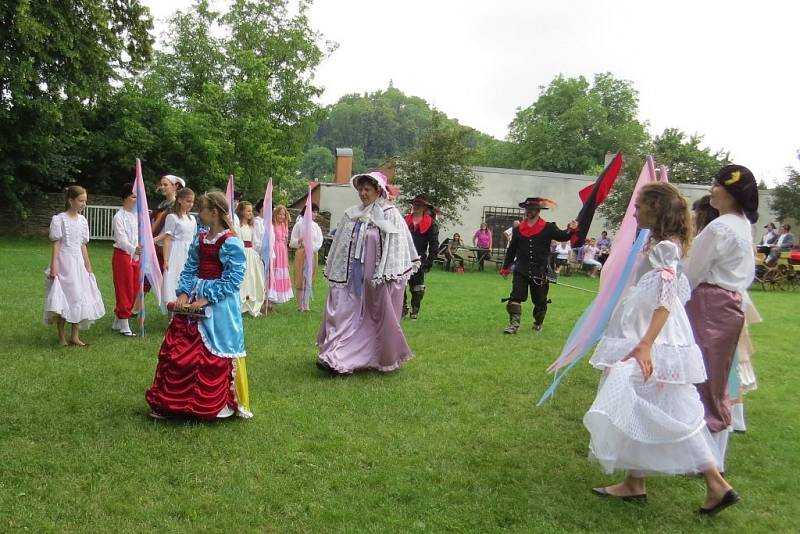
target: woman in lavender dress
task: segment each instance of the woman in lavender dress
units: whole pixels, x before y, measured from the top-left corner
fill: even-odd
[[[347,209],[337,228],[328,256],[324,274],[330,286],[323,320],[317,342],[319,348],[318,367],[334,374],[347,374],[360,370],[393,371],[413,357],[400,325],[404,288],[408,279],[419,267],[420,261],[411,236],[401,214],[387,199],[386,178],[381,172],[353,176],[350,182],[358,192],[361,203]]]

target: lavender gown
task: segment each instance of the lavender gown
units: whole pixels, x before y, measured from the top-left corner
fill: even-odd
[[[400,367],[413,356],[400,325],[405,280],[387,280],[375,287],[370,281],[376,268],[380,233],[376,227],[370,226],[365,237],[364,252],[365,256],[363,279],[358,281],[354,275],[347,287],[331,287],[327,299],[324,317],[318,337],[319,360],[341,374],[361,370],[391,371]],[[360,291],[356,284],[361,285]]]

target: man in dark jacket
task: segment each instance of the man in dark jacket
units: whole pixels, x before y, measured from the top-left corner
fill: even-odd
[[[509,316],[509,325],[503,332],[509,334],[516,334],[519,329],[522,309],[521,303],[527,300],[529,290],[534,306],[533,314],[535,331],[540,332],[547,311],[549,284],[547,276],[547,267],[551,252],[551,242],[554,240],[559,242],[568,241],[571,234],[577,230],[577,224],[574,220],[569,224],[566,231],[559,229],[554,223],[546,221],[540,217],[540,211],[554,205],[554,201],[539,197],[530,197],[518,205],[525,209],[525,217],[518,227],[514,228],[500,274],[507,278],[513,264],[513,275],[512,290],[506,306]]]
[[[410,318],[415,321],[418,317],[420,307],[426,288],[424,281],[425,273],[430,270],[437,255],[439,245],[438,234],[438,226],[435,220],[435,208],[426,195],[417,195],[412,201],[412,212],[406,215],[405,220],[411,233],[417,252],[420,256],[421,262],[419,270],[409,278],[409,285],[411,292],[411,303]],[[408,313],[407,298],[404,291],[403,309],[402,313],[404,318]]]

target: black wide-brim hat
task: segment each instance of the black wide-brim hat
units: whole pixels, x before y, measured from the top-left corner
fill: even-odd
[[[427,196],[423,194],[419,194],[414,197],[411,202],[412,205],[422,205],[430,208],[434,208],[433,204]]]
[[[529,209],[549,209],[556,206],[556,203],[550,199],[543,197],[529,197],[524,201],[518,204],[520,208]]]

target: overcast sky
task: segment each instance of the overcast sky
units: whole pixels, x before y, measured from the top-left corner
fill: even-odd
[[[785,180],[785,166],[796,166],[800,139],[796,134],[800,121],[797,25],[800,20],[800,2],[778,2],[673,0],[665,2],[579,0],[573,1],[499,0],[317,0],[310,12],[311,26],[340,47],[318,67],[316,82],[325,89],[320,103],[329,105],[345,94],[385,89],[391,81],[406,94],[421,97],[460,122],[503,140],[518,108],[533,104],[542,87],[558,75],[592,77],[595,73],[610,72],[616,77],[631,81],[640,94],[639,119],[648,122],[653,135],[669,126],[704,135],[706,147],[730,150],[733,161],[748,166],[769,184]],[[163,19],[176,9],[191,5],[191,0],[143,0],[157,19]]]

